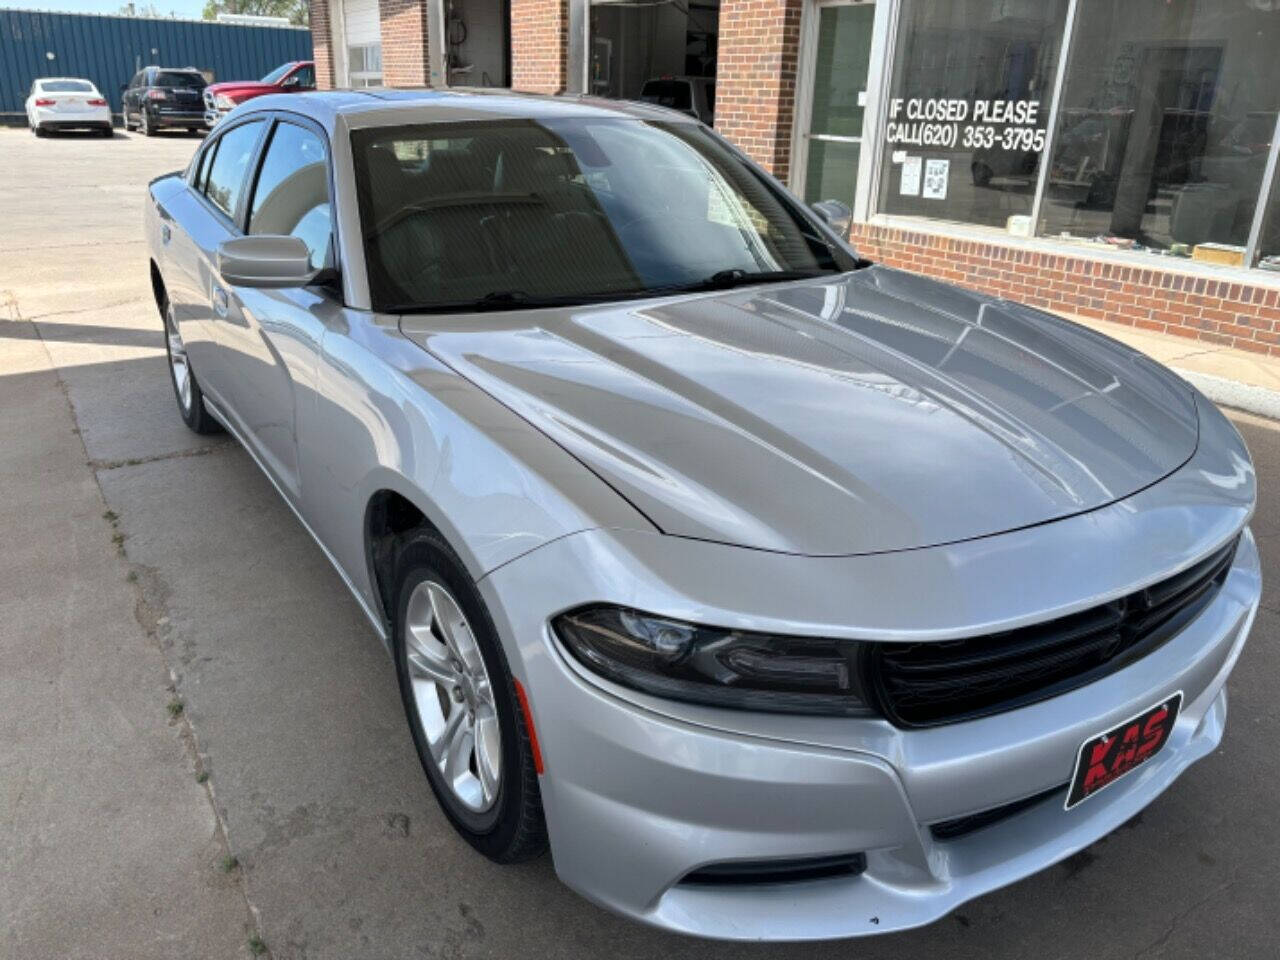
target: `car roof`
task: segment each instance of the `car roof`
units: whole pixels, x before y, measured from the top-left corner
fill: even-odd
[[[93,81],[82,77],[58,76],[56,77],[41,77],[35,78],[34,82],[38,83],[66,81],[72,81],[88,83],[93,86]]]
[[[410,89],[369,88],[357,90],[338,90],[268,95],[248,101],[237,115],[274,110],[284,110],[310,116],[330,130],[340,122],[350,129],[382,126],[487,120],[578,118],[627,118],[692,123],[688,116],[677,111],[638,101],[621,101],[581,95],[528,94],[487,88]]]

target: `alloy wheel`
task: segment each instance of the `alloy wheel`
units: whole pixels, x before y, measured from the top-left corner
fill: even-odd
[[[165,313],[165,328],[170,366],[178,399],[184,414],[189,414],[192,408],[193,396],[191,371],[184,343],[170,307]]]
[[[409,599],[405,617],[405,650],[413,700],[431,758],[454,797],[474,814],[488,811],[497,800],[501,779],[501,740],[494,690],[475,636],[457,601],[441,583],[428,579],[416,585]]]

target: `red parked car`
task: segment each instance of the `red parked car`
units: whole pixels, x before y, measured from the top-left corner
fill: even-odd
[[[258,81],[225,81],[208,85],[204,90],[205,120],[206,127],[212,127],[234,107],[245,101],[261,95],[272,93],[309,91],[315,89],[315,70],[313,61],[294,61],[279,66]]]

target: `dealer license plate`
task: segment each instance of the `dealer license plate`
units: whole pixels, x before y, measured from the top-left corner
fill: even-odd
[[[1165,746],[1173,730],[1182,702],[1182,694],[1180,690],[1135,717],[1085,741],[1080,748],[1064,808],[1070,809],[1117,781],[1149,760]]]

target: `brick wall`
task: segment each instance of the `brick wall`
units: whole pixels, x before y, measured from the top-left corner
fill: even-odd
[[[851,239],[860,252],[877,261],[1062,314],[1074,314],[1280,357],[1280,289],[1086,257],[1042,252],[999,243],[968,240],[881,226],[854,224]]]
[[[429,69],[427,54],[427,0],[379,0],[379,13],[381,33],[384,85],[391,87],[411,87],[428,85]]]
[[[520,91],[542,93],[559,93],[566,89],[568,73],[567,55],[568,49],[568,0],[511,0],[511,48],[512,88]]]
[[[716,95],[715,128],[763,167],[783,181],[787,181],[798,58],[802,0],[724,0],[720,9]]]
[[[309,0],[308,4],[311,30],[313,41],[313,58],[315,66],[317,89],[333,89],[336,85],[332,47],[332,37],[330,21],[330,0]]]

